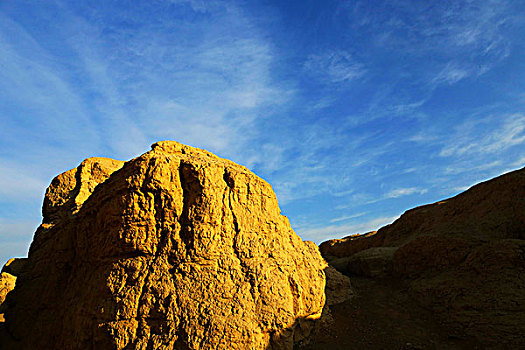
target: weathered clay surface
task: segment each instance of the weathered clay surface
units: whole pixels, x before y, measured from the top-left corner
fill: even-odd
[[[325,263],[317,250],[306,244],[293,232],[286,217],[282,216],[275,196],[270,185],[243,167],[204,151],[172,142],[154,144],[151,151],[126,163],[98,158],[85,160],[78,168],[57,176],[46,193],[43,223],[36,232],[25,268],[10,296],[13,302],[6,312],[6,326],[13,338],[8,346],[20,349],[52,348],[65,349],[243,349],[292,348],[294,338],[304,338],[305,324],[321,315],[325,302]]]
[[[392,224],[382,228],[375,233],[360,237],[353,236],[323,243],[320,248],[324,256],[343,272],[367,276],[362,270],[364,260],[362,255],[378,249],[390,249],[394,252],[391,273],[381,276],[390,280],[382,285],[401,283],[420,305],[432,311],[440,323],[448,327],[450,334],[489,348],[525,348],[525,237],[525,168],[480,184],[451,199],[409,210]]]

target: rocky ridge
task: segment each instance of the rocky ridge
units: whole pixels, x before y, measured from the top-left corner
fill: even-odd
[[[462,348],[472,348],[473,344],[482,348],[512,349],[525,347],[525,251],[525,169],[520,169],[479,184],[452,198],[432,204],[422,206],[408,211],[392,224],[365,235],[356,235],[322,243],[319,248],[326,260],[340,271],[359,281],[363,288],[371,284],[394,293],[393,285],[397,285],[397,293],[406,293],[421,307],[431,313],[433,318],[444,328],[440,331],[470,345]],[[438,348],[427,344],[424,348]]]

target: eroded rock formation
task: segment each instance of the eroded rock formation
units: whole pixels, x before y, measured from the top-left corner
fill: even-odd
[[[362,236],[352,236],[342,239],[325,242],[320,247],[323,256],[335,267],[349,275],[389,279],[384,286],[401,283],[413,299],[426,309],[431,310],[441,325],[446,325],[449,333],[458,339],[463,339],[487,348],[525,348],[525,252],[525,168],[477,185],[465,192],[447,200],[409,210],[392,224]]]
[[[325,263],[316,248],[302,241],[292,230],[286,217],[282,216],[275,196],[270,185],[243,167],[202,150],[167,141],[154,144],[151,151],[126,163],[102,158],[87,159],[77,168],[57,176],[47,190],[43,209],[44,221],[36,232],[25,267],[9,297],[10,302],[5,315],[9,347],[21,349],[243,349],[292,348],[293,344],[308,335],[310,321],[319,318],[325,304]],[[333,283],[347,285],[347,280],[339,278]],[[333,298],[347,298],[347,292]]]
[[[13,258],[8,260],[2,268],[0,276],[0,322],[5,322],[4,315],[3,316],[4,311],[7,307],[7,303],[5,303],[6,298],[9,293],[14,289],[16,283],[17,277],[22,271],[25,264],[26,259],[22,258]]]

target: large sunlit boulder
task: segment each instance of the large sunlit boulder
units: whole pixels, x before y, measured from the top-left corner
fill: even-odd
[[[292,348],[294,340],[304,336],[309,328],[305,324],[320,317],[325,303],[325,264],[316,248],[304,242],[293,232],[286,217],[282,216],[272,187],[246,168],[202,150],[169,141],[155,143],[150,151],[125,163],[102,158],[87,159],[77,168],[56,177],[47,191],[43,210],[44,218],[35,235],[23,273],[19,278],[6,314],[6,323],[12,349],[246,349]]]

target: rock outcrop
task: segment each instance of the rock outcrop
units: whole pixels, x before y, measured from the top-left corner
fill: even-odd
[[[1,271],[0,282],[0,306],[2,305],[5,299],[7,294],[12,290],[13,290],[15,285],[16,279],[16,277],[8,273],[2,272]]]
[[[3,310],[7,307],[4,304],[7,294],[13,290],[15,286],[16,281],[16,277],[10,274],[2,272],[0,275],[0,322],[5,322],[4,314]]]
[[[292,230],[286,217],[282,216],[275,196],[270,185],[243,167],[205,151],[169,141],[154,144],[151,151],[126,163],[102,158],[87,159],[78,167],[56,177],[46,192],[43,211],[44,221],[35,234],[26,263],[14,290],[9,294],[5,325],[10,338],[0,342],[16,349],[251,349],[290,348],[307,335],[312,321],[319,318],[325,305],[325,263],[317,249],[302,241]],[[347,285],[340,277],[332,283]],[[333,294],[342,300],[348,296]]]
[[[338,258],[334,260],[330,260],[331,265],[338,269],[340,271],[345,271],[353,275],[357,275],[369,277],[380,277],[389,275],[392,271],[393,267],[393,258],[397,248],[395,247],[374,247],[356,253],[347,257]]]
[[[403,283],[411,297],[427,310],[431,310],[440,322],[448,327],[450,334],[462,339],[469,339],[486,348],[525,348],[525,253],[525,168],[477,185],[463,193],[447,200],[409,210],[393,223],[369,234],[324,242],[320,247],[323,256],[339,270],[349,275],[390,279],[386,284]]]
[[[5,320],[3,312],[3,310],[6,306],[4,304],[7,294],[13,290],[15,286],[16,281],[16,277],[10,274],[3,272],[0,275],[0,322],[4,322]]]
[[[13,258],[8,260],[6,264],[2,268],[0,276],[0,322],[5,322],[3,310],[7,308],[7,303],[4,303],[7,296],[14,288],[16,283],[17,277],[21,272],[25,264],[25,259]]]

